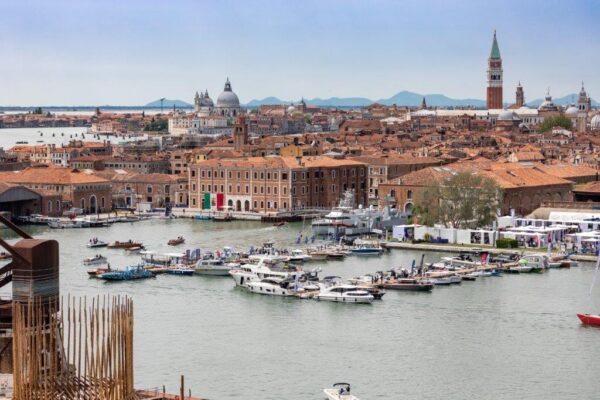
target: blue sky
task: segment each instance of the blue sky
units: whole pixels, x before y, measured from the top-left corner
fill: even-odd
[[[56,1],[0,0],[0,105],[92,105],[105,104],[138,105],[163,97],[191,102],[195,91],[207,89],[215,99],[228,75],[242,102],[273,95],[284,99],[361,96],[376,99],[388,97],[403,89],[421,93],[442,93],[455,98],[485,98],[486,64],[491,45],[493,29],[497,29],[505,73],[505,97],[512,98],[518,79],[523,84],[527,100],[542,97],[548,85],[555,97],[578,91],[582,79],[593,98],[600,98],[600,3],[594,0],[566,1],[551,0],[482,2],[476,1],[300,0],[250,0],[188,1],[184,0]]]

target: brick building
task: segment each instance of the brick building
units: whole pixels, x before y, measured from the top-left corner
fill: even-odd
[[[341,197],[346,190],[354,190],[356,204],[367,204],[367,173],[365,164],[352,160],[323,157],[273,157],[255,157],[231,159],[217,159],[201,161],[189,167],[189,190],[190,207],[216,210],[228,208],[238,211],[254,211],[266,213],[298,208],[317,207],[332,207],[338,204]]]
[[[548,174],[533,166],[527,166],[510,163],[495,163],[463,162],[441,167],[430,167],[410,173],[380,185],[380,207],[388,199],[398,207],[406,211],[410,211],[418,200],[427,186],[436,181],[442,181],[459,172],[467,171],[485,176],[494,180],[502,191],[502,197],[500,201],[501,212],[505,215],[509,214],[511,209],[515,209],[516,213],[520,215],[527,215],[540,206],[543,201],[572,201],[573,182]]]
[[[49,214],[75,207],[83,209],[85,213],[107,212],[112,209],[111,192],[111,184],[109,180],[74,169],[49,166],[35,166],[16,172],[0,172],[0,182],[20,184],[35,191],[41,191],[47,196],[56,195],[60,196],[60,204],[56,204],[46,211]]]

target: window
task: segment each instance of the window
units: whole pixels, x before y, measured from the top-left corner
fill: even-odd
[[[292,175],[292,179],[294,182],[297,178],[297,176],[296,172],[293,172]]]
[[[245,175],[245,179],[248,180],[250,175],[249,176],[249,172],[246,172]]]
[[[253,177],[253,179],[256,179],[254,180],[258,179],[258,173],[256,172],[254,172]]]
[[[288,174],[286,173],[282,173],[282,178],[280,179],[285,180],[289,179],[288,178]]]
[[[258,193],[258,188],[259,187],[255,186],[253,188],[253,193],[256,194]]]
[[[263,180],[264,180],[264,172],[261,172],[260,175],[260,179]]]
[[[211,170],[208,170],[207,173],[207,177],[210,178],[211,178]]]
[[[267,194],[270,194],[271,192],[271,187],[269,186],[267,186]]]
[[[336,188],[335,184],[332,184],[332,192],[335,193],[336,189]]]
[[[220,185],[220,192],[223,193],[224,191],[224,185]]]
[[[223,179],[224,177],[224,172],[222,169],[220,172],[220,178]]]
[[[232,172],[230,171],[228,171],[228,179],[231,179],[232,177]]]
[[[278,188],[276,187],[273,188],[273,192],[276,196],[278,193]]]
[[[277,202],[274,202],[273,207],[275,209],[279,208],[278,207],[278,206]]]
[[[274,173],[273,175],[273,179],[276,180],[278,179],[278,173]]]
[[[241,178],[241,172],[238,171],[237,174],[237,179],[240,180]]]
[[[201,186],[201,191],[204,192],[205,190],[205,186],[203,183]],[[195,184],[193,184],[192,187],[192,191],[195,191]]]
[[[267,174],[267,180],[270,180],[271,178],[271,174],[269,171]]]
[[[407,199],[410,200],[412,199],[412,190],[408,190],[407,193]]]
[[[147,193],[150,194],[154,191],[153,190],[152,185],[147,185]]]
[[[164,190],[165,193],[168,194],[170,193],[170,185],[165,185]]]
[[[104,209],[105,207],[105,198],[103,197],[101,197],[101,208]]]
[[[196,204],[196,199],[194,198],[192,198],[192,205],[195,206]]]
[[[52,212],[52,201],[48,201],[47,204],[47,212],[50,213]]]
[[[196,176],[196,171],[192,169],[191,172],[191,176],[194,177]]]
[[[287,193],[287,187],[284,186],[283,189],[283,195],[286,195]]]
[[[248,194],[249,194],[249,185],[246,185],[245,188],[245,193]]]
[[[257,207],[257,201],[254,201],[253,204],[254,209],[258,208]]]
[[[264,209],[264,201],[261,201],[260,204],[260,208],[263,209]]]
[[[232,193],[232,185],[228,185],[228,193]]]
[[[336,176],[336,171],[334,170],[332,170],[331,173],[332,178],[335,178]]]
[[[260,188],[260,193],[263,194],[264,194],[264,186],[261,185]]]

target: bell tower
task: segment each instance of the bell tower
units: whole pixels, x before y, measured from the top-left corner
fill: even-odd
[[[486,105],[487,109],[503,109],[503,78],[502,61],[496,36],[496,31],[494,31],[493,42],[490,56],[488,59],[487,82]]]
[[[525,100],[524,91],[522,86],[519,81],[516,91],[516,99],[515,106],[518,108],[523,107],[525,103]]]
[[[245,115],[241,115],[237,117],[233,132],[234,150],[238,151],[241,150],[244,145],[248,144],[248,127],[246,123]]]

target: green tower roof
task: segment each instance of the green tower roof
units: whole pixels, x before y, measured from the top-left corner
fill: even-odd
[[[490,59],[501,59],[499,47],[497,41],[496,35],[496,31],[494,31],[493,43],[490,56]]]

